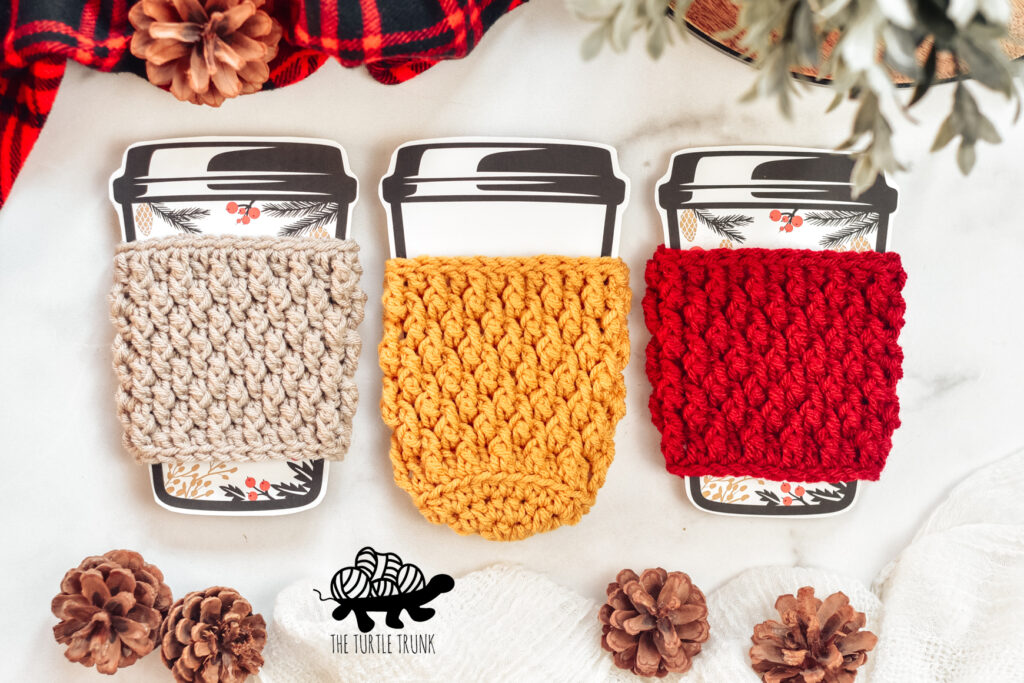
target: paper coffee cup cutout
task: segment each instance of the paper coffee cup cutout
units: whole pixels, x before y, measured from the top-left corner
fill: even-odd
[[[381,416],[392,431],[390,455],[396,481],[428,521],[491,540],[512,541],[579,522],[595,502],[614,452],[614,428],[625,411],[623,369],[628,361],[628,268],[617,256],[621,208],[628,199],[628,182],[619,170],[614,149],[605,145],[557,140],[449,139],[411,142],[398,148],[379,189],[388,215],[392,257],[385,266],[383,337],[377,351],[383,377]]]
[[[230,234],[250,236],[294,236],[347,239],[350,211],[357,199],[357,179],[350,173],[346,153],[337,143],[327,140],[292,138],[192,138],[135,143],[126,150],[121,167],[110,180],[110,197],[120,218],[123,240],[128,242],[182,234]],[[252,462],[212,462],[150,465],[153,492],[159,506],[182,513],[224,515],[268,515],[294,513],[317,505],[325,493],[329,465],[322,459]]]
[[[552,140],[461,138],[409,142],[395,150],[388,173],[380,183],[380,197],[388,212],[391,257],[440,256],[526,256],[546,254],[569,256],[617,256],[621,213],[628,196],[628,183],[619,169],[614,148],[596,143]]]
[[[665,245],[677,249],[741,248],[745,247],[886,252],[891,239],[891,220],[897,206],[898,192],[880,176],[872,186],[854,200],[849,182],[853,161],[849,156],[829,151],[797,148],[725,148],[684,149],[672,156],[667,174],[659,181],[655,198],[663,219]],[[836,514],[851,508],[856,498],[859,482],[774,481],[753,477],[686,477],[686,494],[697,507],[709,512],[734,515],[819,517]]]

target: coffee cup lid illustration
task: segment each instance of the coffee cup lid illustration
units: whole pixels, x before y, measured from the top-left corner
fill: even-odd
[[[308,139],[250,138],[194,138],[137,143],[129,147],[124,156],[122,168],[111,180],[111,200],[124,211],[133,205],[212,201],[223,197],[237,202],[264,201],[334,205],[338,207],[335,236],[344,239],[347,235],[349,210],[357,198],[357,179],[350,173],[344,150],[334,142]]]
[[[480,138],[458,138],[414,141],[401,146],[393,153],[390,169],[380,184],[380,198],[388,212],[392,255],[400,257],[429,254],[437,256],[525,256],[543,253],[610,256],[616,254],[622,207],[628,199],[629,182],[619,169],[615,150],[607,145],[581,141]]]
[[[694,224],[700,223],[713,229],[716,239],[710,246],[735,246],[831,248],[842,246],[846,238],[836,242],[824,239],[804,245],[799,241],[807,232],[795,234],[753,227],[754,239],[744,239],[742,226],[754,222],[755,217],[775,210],[782,216],[792,216],[798,225],[803,222],[802,211],[812,223],[820,219],[823,227],[830,225],[846,230],[840,235],[846,235],[854,224],[861,225],[860,237],[874,236],[875,250],[883,251],[887,242],[890,218],[897,209],[898,193],[882,175],[868,188],[857,196],[850,181],[855,161],[847,154],[815,149],[755,147],[722,147],[684,150],[673,155],[666,174],[656,186],[655,201],[662,211],[666,246],[683,249],[692,238]]]
[[[781,202],[806,208],[827,206],[832,207],[863,208],[888,214],[896,209],[897,194],[881,174],[867,190],[855,197],[850,179],[855,161],[849,155],[828,151],[793,149],[755,149],[724,148],[681,152],[673,156],[669,173],[658,186],[658,204],[662,209],[685,208],[742,207],[773,206]]]
[[[350,169],[345,151],[338,143],[328,140],[296,138],[204,138],[145,141],[131,145],[125,152],[121,168],[110,178],[110,198],[119,214],[124,241],[146,240],[178,234],[230,234],[250,236],[295,236],[348,239],[350,212],[358,197],[358,184]],[[247,461],[158,464],[149,466],[154,497],[160,506],[181,513],[219,515],[272,515],[296,512],[318,505],[326,491],[329,464],[321,459],[288,461]]]

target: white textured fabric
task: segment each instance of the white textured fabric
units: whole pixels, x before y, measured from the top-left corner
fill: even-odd
[[[1015,454],[978,472],[962,482],[927,520],[909,547],[881,572],[874,587],[887,609],[881,625],[881,639],[875,657],[875,680],[882,682],[963,683],[1006,683],[1024,681],[1024,669],[1016,649],[1024,639],[1024,509],[1020,495],[1024,488],[1024,454]]]
[[[317,681],[491,681],[498,682],[547,681],[607,681],[613,664],[598,645],[601,634],[596,602],[557,585],[540,574],[515,566],[497,565],[457,578],[454,589],[429,603],[438,613],[429,621],[418,624],[403,616],[405,628],[395,632],[383,625],[384,614],[370,614],[380,625],[373,633],[409,634],[434,633],[436,654],[331,654],[330,633],[358,633],[352,616],[340,623],[330,619],[334,602],[319,602],[311,581],[295,583],[280,593],[276,601],[261,679],[265,683],[311,683]]]
[[[811,568],[766,567],[747,570],[707,595],[711,636],[689,673],[664,679],[700,683],[756,683],[759,679],[748,663],[752,626],[777,615],[772,607],[777,596],[810,584],[821,597],[841,589],[881,640],[857,679],[873,683],[1012,683],[1024,680],[1015,647],[1024,640],[1024,514],[1019,495],[1024,488],[1024,453],[1018,453],[978,472],[961,483],[933,513],[912,542],[879,576],[872,591],[855,579]],[[422,624],[408,624],[403,633],[436,633],[437,655],[332,655],[329,634],[355,631],[352,625],[330,620],[331,603],[319,603],[308,580],[291,586],[278,595],[261,679],[265,683],[333,681],[638,681],[636,677],[614,668],[608,655],[600,649],[600,629],[596,616],[600,603],[559,586],[543,576],[518,567],[494,566],[456,580],[455,589],[431,602],[438,616]]]

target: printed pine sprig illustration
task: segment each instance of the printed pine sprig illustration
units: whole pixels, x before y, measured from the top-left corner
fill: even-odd
[[[197,222],[210,216],[210,210],[196,207],[186,207],[178,209],[171,209],[164,204],[152,203],[150,205],[155,215],[159,217],[173,228],[182,232],[196,234],[200,233]]]
[[[854,240],[864,237],[876,231],[878,227],[879,217],[878,213],[849,210],[833,210],[820,212],[810,212],[805,215],[808,223],[821,227],[833,229],[835,231],[822,237],[819,243],[823,248],[834,249]]]
[[[831,483],[825,488],[806,489],[800,485],[794,486],[787,482],[783,482],[779,487],[781,494],[771,489],[763,489],[755,491],[756,496],[768,507],[785,506],[790,506],[798,503],[805,506],[819,505],[828,502],[840,502],[848,493],[852,484],[848,482]]]
[[[292,482],[283,482],[272,484],[266,480],[258,480],[250,475],[244,481],[247,491],[236,485],[224,485],[220,486],[226,497],[236,501],[256,501],[262,498],[269,500],[281,500],[289,498],[301,498],[306,496],[310,493],[313,481],[314,469],[312,462],[288,462],[287,466],[291,469],[295,476]]]
[[[308,494],[311,488],[313,480],[314,468],[312,462],[306,461],[301,463],[291,462],[287,463],[288,467],[295,473],[295,483],[282,483],[273,485],[273,489],[283,497],[298,496],[300,497]]]
[[[812,502],[816,503],[829,502],[834,502],[842,500],[848,488],[848,484],[836,484],[836,488],[824,489],[810,489],[807,492],[810,497]]]
[[[752,223],[753,217],[740,214],[717,216],[706,210],[695,208],[694,212],[701,224],[720,236],[738,243],[745,242],[745,237],[739,229]]]
[[[268,215],[280,218],[289,218],[294,220],[279,230],[279,236],[287,236],[304,235],[337,221],[339,210],[339,204],[335,202],[323,202],[306,200],[264,204],[263,211]]]

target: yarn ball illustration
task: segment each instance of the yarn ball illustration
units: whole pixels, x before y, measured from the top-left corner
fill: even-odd
[[[405,594],[423,589],[426,585],[425,577],[417,566],[403,563],[401,557],[394,553],[379,553],[369,547],[363,547],[356,555],[352,566],[345,567],[336,572],[331,583],[331,594],[337,600],[370,597],[384,597]]]
[[[354,566],[362,570],[369,576],[373,576],[377,566],[377,554],[373,548],[365,547],[358,551],[355,557]]]
[[[373,576],[374,580],[385,579],[393,582],[397,581],[399,571],[403,565],[402,559],[396,553],[377,553],[377,562]]]
[[[409,564],[404,564],[398,571],[397,585],[399,593],[407,593],[422,589],[426,584],[425,578],[422,572],[417,566]]]
[[[332,579],[331,589],[332,595],[338,598],[359,598],[371,595],[371,585],[370,578],[364,570],[358,567],[345,567],[337,572]]]
[[[425,606],[440,595],[454,589],[454,580],[448,574],[436,574],[426,583],[422,571],[413,564],[404,564],[399,556],[393,553],[379,553],[368,546],[357,552],[354,565],[339,570],[331,580],[331,597],[326,597],[315,587],[313,591],[323,603],[332,600],[338,604],[330,614],[335,621],[343,621],[350,615],[354,616],[361,633],[370,633],[376,624],[370,613],[384,613],[386,626],[393,629],[404,629],[403,612],[414,622],[424,622],[435,616],[435,609]],[[357,594],[348,591],[362,591]]]
[[[400,591],[397,585],[393,580],[386,578],[383,578],[372,581],[372,587],[373,595],[379,597],[384,597],[398,595]]]

